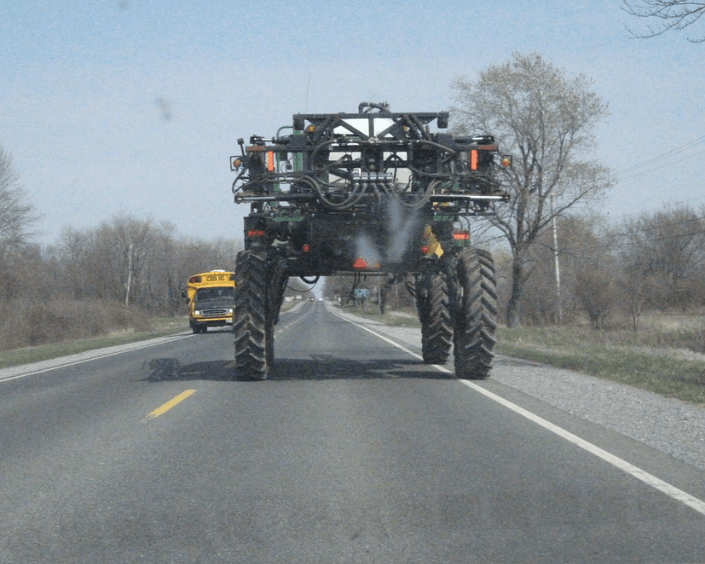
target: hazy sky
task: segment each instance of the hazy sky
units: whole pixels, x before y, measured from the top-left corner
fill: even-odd
[[[91,228],[121,211],[174,223],[182,237],[240,238],[246,206],[232,203],[229,155],[238,153],[237,137],[271,136],[297,112],[355,112],[360,102],[388,102],[393,111],[442,111],[453,105],[452,81],[459,76],[474,79],[487,65],[508,62],[513,52],[538,53],[570,75],[582,73],[594,80],[593,90],[609,104],[612,113],[600,129],[600,146],[595,156],[621,178],[602,211],[617,219],[674,204],[705,205],[705,72],[705,44],[690,44],[685,37],[705,29],[705,25],[647,40],[631,39],[625,26],[643,29],[645,24],[622,11],[619,0],[468,1],[375,1],[105,0],[0,0],[0,146],[10,153],[33,204],[43,214],[38,241],[53,244],[64,226]]]

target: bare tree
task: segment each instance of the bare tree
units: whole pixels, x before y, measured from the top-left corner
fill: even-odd
[[[19,183],[19,176],[13,164],[11,156],[0,147],[0,262],[3,256],[25,243],[31,234],[31,229],[40,218],[31,203],[27,199],[27,194]]]
[[[609,114],[607,106],[590,88],[591,82],[583,75],[568,77],[564,71],[553,66],[537,54],[523,55],[516,52],[508,63],[492,66],[481,73],[477,82],[458,78],[452,85],[457,106],[452,109],[455,127],[463,133],[493,134],[504,151],[511,151],[514,156],[514,166],[503,182],[511,197],[511,204],[497,206],[490,223],[500,231],[512,251],[512,287],[507,308],[507,324],[511,327],[519,326],[524,285],[530,273],[531,247],[554,217],[579,204],[586,204],[614,185],[610,171],[598,163],[580,159],[594,148],[596,125]]]
[[[634,37],[643,38],[652,38],[673,30],[680,31],[694,24],[705,12],[705,2],[688,0],[622,0],[622,9],[633,16],[647,20],[660,22],[654,27],[648,24],[648,31],[640,34],[629,29],[629,31]],[[701,33],[698,38],[688,38],[690,42],[699,43],[705,42],[705,33]]]
[[[89,248],[90,240],[89,236],[70,227],[65,227],[61,232],[58,251],[62,265],[62,275],[57,279],[56,284],[60,285],[67,296],[76,299],[80,299],[89,294],[87,283],[90,279],[87,275],[88,270],[86,264]]]
[[[636,332],[639,328],[640,320],[651,295],[652,289],[654,285],[653,276],[645,265],[638,260],[634,260],[628,255],[622,254],[621,258],[622,264],[622,269],[619,277],[618,284],[622,298],[622,307],[629,316],[632,328]]]
[[[586,313],[594,329],[604,329],[608,319],[621,305],[622,296],[619,285],[619,262],[616,257],[614,235],[601,217],[593,215],[567,218],[563,225],[563,259],[566,298],[572,302],[576,313],[581,312]]]
[[[705,218],[688,207],[682,206],[669,210],[665,210],[650,214],[642,214],[638,219],[630,221],[626,224],[622,235],[623,245],[622,256],[623,270],[633,278],[641,278],[640,283],[632,288],[632,293],[653,307],[673,306],[685,310],[700,299],[705,259]]]
[[[123,285],[125,289],[125,306],[129,305],[131,292],[137,293],[132,287],[138,288],[139,278],[151,249],[154,231],[152,219],[140,220],[130,216],[120,216],[113,219],[112,224],[109,228],[112,242],[122,263],[123,272],[125,277]]]
[[[592,326],[596,329],[604,329],[606,321],[619,300],[619,296],[614,277],[614,271],[600,261],[596,262],[577,272],[575,292],[577,300],[589,317]]]
[[[532,246],[530,255],[527,260],[529,270],[523,292],[522,323],[540,325],[574,320],[586,310],[585,305],[580,300],[582,289],[577,286],[584,282],[591,282],[583,273],[593,267],[598,260],[600,265],[609,263],[612,250],[610,242],[606,236],[607,229],[598,216],[567,214],[556,220],[556,237],[550,229],[544,229]],[[511,257],[508,270],[511,273]]]
[[[102,299],[122,300],[127,305],[137,300],[142,287],[143,270],[151,251],[155,232],[154,221],[148,218],[143,220],[127,214],[120,214],[101,224],[92,235],[92,242],[88,260],[92,275],[97,279],[93,286],[99,288],[98,295]]]

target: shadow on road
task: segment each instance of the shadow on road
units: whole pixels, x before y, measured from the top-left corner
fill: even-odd
[[[278,359],[270,372],[269,379],[278,381],[289,380],[365,379],[393,379],[406,378],[429,379],[448,379],[454,376],[439,371],[416,360],[375,360],[363,361],[344,359],[323,355],[316,355],[308,359]]]
[[[269,374],[269,381],[316,380],[353,379],[400,379],[405,378],[428,379],[453,379],[454,375],[441,372],[416,360],[380,360],[360,361],[320,355],[307,359],[277,359]],[[143,380],[151,382],[203,380],[224,381],[236,379],[234,361],[210,361],[183,365],[176,358],[154,358],[145,364],[146,376]]]
[[[146,362],[144,368],[148,375],[143,379],[150,382],[202,380],[211,380],[215,381],[228,380],[233,379],[234,369],[234,361],[216,361],[200,362],[191,364],[183,365],[175,358],[156,358]]]

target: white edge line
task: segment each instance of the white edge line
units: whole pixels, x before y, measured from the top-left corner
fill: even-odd
[[[705,502],[698,499],[618,457],[567,431],[534,414],[470,381],[460,379],[461,383],[480,393],[540,426],[607,462],[676,500],[690,507],[699,513],[705,516]]]
[[[705,502],[677,488],[639,468],[556,425],[525,409],[485,389],[471,381],[465,380],[459,380],[459,382],[518,414],[603,460],[677,501],[682,503],[701,514],[705,516]],[[413,352],[390,339],[364,326],[333,312],[337,316],[354,325],[371,333],[416,358],[422,359],[421,355]],[[441,372],[453,373],[442,365],[431,365]]]
[[[193,336],[188,334],[184,335],[177,334],[177,335],[165,339],[160,337],[160,342],[141,345],[114,352],[99,355],[88,358],[62,364],[60,364],[37,370],[3,378],[0,378],[0,383],[15,380],[53,370],[72,366],[117,355],[158,345],[171,340],[175,340],[181,337],[188,337]],[[92,351],[84,351],[87,353]],[[85,354],[83,353],[75,353],[78,354]]]

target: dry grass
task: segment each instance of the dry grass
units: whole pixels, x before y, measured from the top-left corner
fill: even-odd
[[[87,338],[81,338],[58,343],[46,344],[9,350],[0,351],[0,368],[20,365],[52,359],[102,348],[135,342],[182,332],[189,330],[188,320],[184,318],[156,318],[151,320],[151,329],[142,331],[131,329],[118,329],[102,336]]]
[[[0,351],[76,340],[99,336],[121,331],[148,331],[152,327],[148,316],[133,308],[126,308],[123,304],[93,300],[64,300],[32,301],[26,300],[0,305]]]

